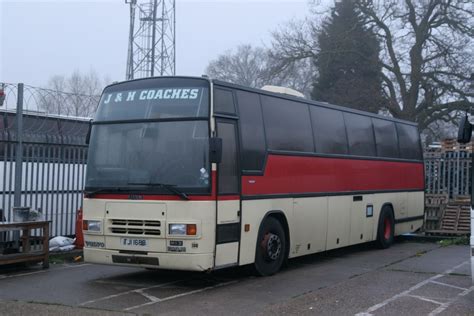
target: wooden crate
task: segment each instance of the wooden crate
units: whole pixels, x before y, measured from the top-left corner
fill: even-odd
[[[439,230],[441,225],[441,219],[443,215],[446,206],[448,202],[448,195],[444,194],[425,194],[425,212],[424,231],[428,233],[429,232],[435,230]]]
[[[49,267],[49,231],[50,221],[37,221],[35,222],[4,222],[0,223],[0,232],[13,231],[18,230],[22,232],[21,239],[21,252],[17,253],[6,253],[0,254],[0,265],[15,264],[25,262],[35,262],[42,261],[44,269]],[[35,229],[39,229],[43,232],[41,237],[32,236],[31,232]],[[41,241],[41,248],[36,250],[37,241]]]
[[[445,207],[439,227],[435,229],[430,230],[429,233],[433,234],[452,235],[468,235],[470,232],[470,201],[467,205],[458,201],[449,204]]]
[[[446,139],[441,142],[441,148],[443,152],[461,151],[465,151],[472,152],[474,145],[474,141],[468,142],[470,143],[462,144],[458,143],[456,139]]]

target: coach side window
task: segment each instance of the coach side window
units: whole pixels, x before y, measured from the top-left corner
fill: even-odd
[[[390,121],[379,119],[373,118],[372,120],[373,122],[375,135],[377,154],[378,158],[379,157],[399,158],[398,139],[395,123]]]
[[[266,96],[262,96],[263,115],[268,149],[275,150],[305,152],[314,152],[314,146],[309,115],[308,105],[303,103],[296,102],[280,98]]]
[[[349,147],[349,151],[350,155],[363,156],[375,156],[375,143],[372,122],[371,118],[366,116],[350,113],[344,113],[344,117],[347,130],[348,139]]]
[[[248,171],[261,171],[263,168],[265,157],[265,138],[261,106],[259,96],[258,94],[238,90],[236,91],[237,103],[239,110],[239,119],[241,135],[242,148],[241,152],[242,158],[242,169]]]
[[[316,147],[316,151],[319,153],[330,154],[348,154],[347,138],[343,116],[341,111],[329,109],[328,108],[312,106],[310,109],[313,126],[313,130]]]
[[[235,109],[232,91],[218,88],[217,87],[214,91],[214,111],[222,113],[235,114]]]
[[[421,151],[420,144],[419,134],[416,126],[399,123],[396,124],[398,133],[400,152],[400,157],[406,159],[411,159],[422,160],[422,155]]]

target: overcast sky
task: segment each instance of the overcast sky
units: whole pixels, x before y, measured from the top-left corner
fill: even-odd
[[[57,74],[70,75],[75,69],[86,72],[93,68],[101,77],[107,77],[114,81],[124,80],[125,76],[129,20],[129,7],[121,0],[74,0],[40,1],[36,0],[22,1],[0,0],[0,81],[13,83],[22,82],[37,86],[45,86],[50,77]],[[206,0],[176,0],[177,40],[177,75],[201,75],[210,60],[227,50],[245,43],[260,45],[270,42],[270,32],[286,21],[293,19],[303,19],[308,13],[307,0]]]

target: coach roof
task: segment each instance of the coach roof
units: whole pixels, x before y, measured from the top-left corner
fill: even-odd
[[[180,78],[183,79],[196,79],[208,81],[220,86],[257,93],[259,94],[271,96],[311,105],[323,107],[357,114],[400,123],[416,126],[418,126],[417,123],[410,121],[381,115],[369,112],[354,109],[338,105],[331,104],[326,102],[310,100],[279,93],[267,91],[261,89],[248,87],[241,85],[210,78],[206,77],[188,76],[161,76],[155,77],[140,78],[127,81],[116,82],[111,84],[104,88],[105,89],[112,86],[129,82],[144,80],[163,78],[176,79]]]
[[[285,94],[277,93],[255,88],[252,88],[236,84],[218,80],[214,79],[213,78],[212,82],[218,85],[230,88],[242,90],[252,92],[258,93],[264,95],[272,96],[293,101],[301,103],[305,103],[309,105],[313,105],[352,113],[376,118],[391,121],[410,125],[414,126],[418,126],[418,124],[414,122],[381,115],[369,112],[354,109],[342,106],[331,104],[326,102],[310,100]]]

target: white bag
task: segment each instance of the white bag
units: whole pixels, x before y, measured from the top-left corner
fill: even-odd
[[[71,250],[75,248],[74,243],[75,239],[61,236],[56,236],[49,241],[49,251],[62,251]],[[74,246],[71,249],[70,246]],[[63,248],[66,250],[61,249]],[[68,248],[64,248],[65,247],[66,247]]]

